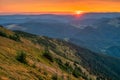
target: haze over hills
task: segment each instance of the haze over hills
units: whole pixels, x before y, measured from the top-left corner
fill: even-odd
[[[38,80],[85,80],[118,80],[120,79],[119,74],[120,76],[120,59],[103,54],[96,53],[89,50],[65,41],[63,40],[41,36],[36,35],[20,31],[14,31],[14,32],[4,28],[3,26],[0,26],[0,79],[6,79],[10,80],[15,79],[15,80],[20,79],[25,80],[23,79],[31,80],[29,79]]]
[[[39,35],[43,35],[55,38],[65,39],[65,40],[76,44],[89,49],[96,52],[101,53],[108,54],[112,56],[119,57],[120,53],[118,49],[117,53],[115,49],[113,53],[109,53],[109,51],[110,47],[115,46],[120,46],[120,25],[120,13],[87,13],[79,16],[73,15],[53,15],[49,14],[37,15],[16,15],[0,16],[0,23],[4,25],[9,29],[14,30],[20,30],[31,33]]]

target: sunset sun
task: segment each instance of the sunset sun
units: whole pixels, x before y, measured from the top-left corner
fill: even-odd
[[[75,14],[79,15],[83,13],[83,11],[78,10],[80,11],[75,11]]]

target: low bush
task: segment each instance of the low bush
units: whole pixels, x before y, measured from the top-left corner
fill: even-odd
[[[58,80],[58,78],[57,74],[55,74],[52,76],[52,80]]]
[[[3,32],[0,31],[0,36],[7,37],[7,35]]]
[[[82,71],[79,67],[75,67],[75,68],[72,73],[75,77],[80,78],[78,77],[82,76]]]
[[[16,41],[20,41],[20,37],[16,34],[12,35],[10,35],[9,38]]]
[[[43,56],[52,62],[54,62],[54,60],[52,55],[47,48],[43,53]]]
[[[22,63],[27,64],[26,57],[26,53],[24,51],[20,51],[17,53],[16,60],[17,60]]]

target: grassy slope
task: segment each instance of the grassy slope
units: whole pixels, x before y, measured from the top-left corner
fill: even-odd
[[[52,77],[57,74],[59,79],[63,77],[66,80],[68,79],[68,75],[69,75],[66,71],[62,70],[58,67],[58,64],[54,62],[50,62],[49,60],[44,57],[43,56],[43,52],[45,49],[46,48],[42,45],[36,44],[34,44],[29,40],[25,38],[21,37],[21,41],[17,41],[10,39],[6,37],[0,36],[0,80],[51,80]],[[16,59],[17,52],[21,51],[21,50],[25,52],[26,52],[27,56],[27,58],[26,58],[28,63],[26,64],[21,63],[18,61]],[[58,55],[55,55],[55,51],[54,53],[51,49],[50,52],[54,54],[54,57],[58,57],[65,61],[67,61],[72,62],[69,60],[65,59],[65,58]],[[73,76],[71,76],[71,79],[73,80],[80,79],[82,80],[81,76],[80,78],[76,78]],[[4,31],[8,36],[9,34],[5,32],[9,31],[10,33],[14,33],[8,30],[5,30],[7,31]]]
[[[87,80],[88,77],[90,77],[94,80],[97,77],[101,78],[103,80],[105,79],[110,80],[118,80],[120,79],[119,74],[120,76],[120,60],[115,58],[103,55],[100,55],[92,52],[88,50],[74,45],[63,41],[61,40],[53,39],[41,36],[41,37],[34,35],[22,32],[15,32],[21,36],[20,39],[22,41],[16,41],[7,37],[4,37],[0,36],[0,79],[5,80],[47,80],[51,80],[52,77],[57,74],[59,78],[59,80],[69,80],[71,77],[71,80]],[[56,59],[60,59],[63,63],[60,64],[64,64],[68,62],[74,69],[75,65],[76,65],[81,68],[81,76],[78,77],[80,78],[76,78],[63,68],[63,65],[61,69],[61,67],[56,60]],[[16,60],[16,56],[18,51],[22,51],[21,50],[26,52],[27,56],[27,64],[24,64]],[[46,48],[48,49],[52,56],[54,60],[52,62],[43,56],[43,54]],[[4,31],[7,35],[12,34],[12,35],[15,34],[11,31],[7,30]]]
[[[92,52],[89,50],[79,47],[75,45],[61,40],[48,38],[46,37],[37,37],[33,38],[32,36],[32,38],[22,32],[23,33],[18,32],[16,33],[22,34],[23,37],[25,37],[33,42],[41,45],[45,45],[49,47],[49,49],[50,49],[57,53],[58,55],[63,56],[68,59],[75,62],[76,63],[80,64],[83,67],[89,72],[92,74],[96,75],[98,78],[104,80],[104,79],[113,80],[118,80],[120,79],[119,74],[120,76],[120,59],[117,59],[113,57],[101,54],[97,54],[93,52]],[[45,44],[44,42],[45,40]]]

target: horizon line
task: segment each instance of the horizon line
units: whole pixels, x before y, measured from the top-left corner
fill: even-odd
[[[46,14],[50,14],[53,15],[51,14],[56,15],[74,15],[76,13],[74,12],[0,12],[0,15],[39,15]],[[82,14],[93,13],[120,13],[120,12],[89,12],[83,11]]]

